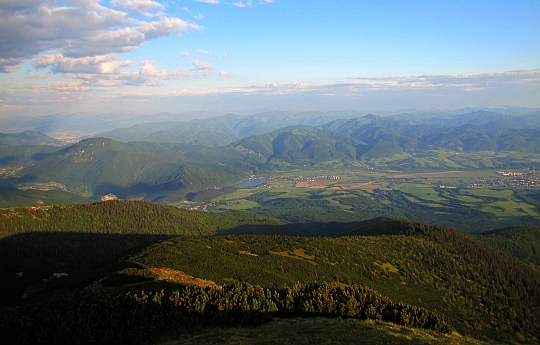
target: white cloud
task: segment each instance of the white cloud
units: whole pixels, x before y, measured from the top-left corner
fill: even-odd
[[[132,51],[139,48],[148,40],[174,34],[178,35],[189,30],[199,30],[200,26],[175,17],[160,16],[158,20],[151,21],[132,18],[129,13],[101,5],[101,1],[93,0],[65,0],[61,2],[54,0],[37,1],[33,0],[20,0],[16,1],[0,0],[0,72],[13,72],[19,64],[41,53],[49,54],[53,53],[74,58],[95,56]],[[164,6],[153,0],[112,0],[113,4],[138,12],[146,12],[160,9]]]
[[[155,94],[151,93],[135,91],[130,91],[126,92],[120,92],[119,95],[120,97],[127,98],[137,99],[144,98],[150,98],[155,97]]]
[[[39,56],[33,60],[34,66],[39,69],[51,67],[51,73],[73,73],[96,74],[113,74],[121,72],[122,69],[133,65],[132,61],[128,60],[124,61],[119,60],[118,56],[114,55],[108,55],[74,58],[65,57],[61,54],[54,55],[47,55]]]
[[[189,52],[188,51],[184,51],[179,54],[183,57],[185,57],[189,56]]]
[[[423,92],[432,90],[444,94],[449,91],[455,95],[454,90],[464,93],[484,91],[491,88],[499,89],[517,84],[527,84],[531,90],[540,89],[540,69],[532,71],[514,71],[499,73],[489,73],[469,75],[449,75],[406,77],[368,77],[350,78],[354,81],[348,83],[318,84],[306,82],[283,84],[276,82],[271,82],[261,85],[252,85],[240,87],[232,87],[220,89],[194,90],[182,90],[171,94],[177,96],[230,94],[279,95],[310,94],[317,97],[322,96],[332,96],[353,97],[376,94],[382,95],[389,94],[396,90],[399,94],[421,90],[426,98],[432,95],[440,95],[440,93],[432,94]],[[218,76],[227,76],[229,72],[221,71]],[[196,59],[193,64],[198,63],[203,64]]]
[[[194,16],[195,19],[200,20],[204,18],[204,15],[200,13],[198,15]]]
[[[259,3],[260,5],[271,4],[269,3],[274,3],[274,0],[260,0]]]
[[[168,111],[182,107],[187,110],[201,110],[200,106],[204,103],[207,110],[215,106],[215,111],[249,111],[279,104],[296,111],[341,109],[345,107],[393,111],[401,108],[420,107],[425,109],[436,107],[456,108],[483,104],[540,107],[538,96],[540,92],[540,70],[518,71],[495,73],[398,77],[364,77],[352,78],[344,82],[321,84],[306,82],[284,84],[276,82],[220,88],[208,86],[216,79],[200,80],[196,83],[190,83],[189,78],[212,74],[211,78],[228,77],[223,70],[214,76],[210,63],[193,59],[191,70],[170,71],[162,69],[154,61],[143,61],[136,72],[133,66],[114,74],[65,73],[65,83],[57,83],[55,75],[51,77],[52,82],[37,80],[31,84],[4,84],[0,91],[0,110],[5,114],[27,114],[90,110],[108,112],[113,106],[122,111],[141,111],[139,101],[145,101],[151,111]],[[146,89],[141,92],[129,86],[157,86],[168,83],[168,79],[186,78],[186,83],[177,82],[171,83],[175,91],[170,91],[169,87]]]
[[[90,90],[90,86],[85,86],[83,82],[50,82],[45,85],[46,89],[63,93],[84,92]]]
[[[252,2],[249,0],[244,3],[243,1],[236,1],[238,2],[231,3],[231,5],[242,8],[244,7],[248,7],[252,5]]]
[[[220,71],[219,73],[219,77],[225,77],[229,76],[229,72],[225,71]]]
[[[192,63],[193,67],[194,65],[195,70],[210,70],[212,69],[212,65],[210,63],[198,60],[193,60]]]
[[[157,62],[153,61],[142,61],[139,72],[128,72],[124,70],[135,65],[131,60],[120,60],[118,56],[114,55],[107,55],[91,57],[73,58],[69,58],[58,54],[40,56],[33,60],[34,66],[39,69],[50,68],[52,73],[62,73],[66,78],[79,80],[82,86],[87,87],[86,92],[91,87],[117,87],[130,85],[133,86],[143,85],[150,86],[157,86],[162,85],[161,81],[165,80],[185,78],[189,77],[190,72],[177,70],[171,71],[157,68]],[[204,66],[202,63],[197,71],[204,71]]]
[[[193,60],[192,63],[193,68],[191,70],[203,75],[208,75],[212,69],[212,65],[210,63],[198,60]]]
[[[142,76],[152,78],[156,77],[162,80],[175,79],[184,78],[189,76],[189,73],[186,71],[180,71],[176,70],[171,72],[166,71],[165,69],[159,70],[156,66],[157,62],[153,61],[143,61],[141,64],[142,66],[139,72],[139,76]]]
[[[204,55],[212,55],[212,53],[211,52],[207,50],[199,49],[198,52]]]
[[[144,22],[140,25],[139,30],[144,33],[144,39],[151,39],[172,34],[179,34],[186,31],[190,29],[201,29],[201,27],[195,24],[187,22],[179,18],[162,18],[157,22]]]
[[[152,13],[151,11],[164,9],[165,7],[164,5],[155,1],[151,0],[111,0],[110,5],[114,7],[118,7],[130,10],[139,14],[147,16],[154,16],[163,13]]]
[[[219,4],[220,2],[220,0],[195,0],[196,2],[203,3],[215,4]]]
[[[382,89],[395,89],[399,88],[408,89],[431,89],[452,88],[470,91],[478,91],[504,84],[508,84],[523,83],[528,81],[540,83],[540,70],[533,70],[529,71],[512,71],[496,73],[461,74],[451,75],[429,75],[405,77],[386,77],[382,78],[372,77],[361,77],[349,78],[357,83],[354,85],[360,85],[365,88]]]

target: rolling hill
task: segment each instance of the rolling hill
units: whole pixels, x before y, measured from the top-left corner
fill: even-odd
[[[219,163],[210,163],[198,157],[190,158],[187,153],[183,154],[160,146],[147,143],[121,143],[109,139],[99,138],[85,140],[55,153],[36,164],[26,168],[20,172],[22,182],[57,182],[66,186],[67,190],[89,197],[96,198],[111,193],[121,198],[144,198],[150,200],[182,200],[186,193],[216,186],[223,186],[240,181],[246,173]]]
[[[61,146],[62,142],[43,133],[28,130],[20,133],[12,134],[0,133],[0,144],[11,145],[9,146],[27,145],[31,145],[35,146],[40,145],[50,145]]]

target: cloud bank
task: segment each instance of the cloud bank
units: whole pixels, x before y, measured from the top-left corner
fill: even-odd
[[[34,58],[40,59],[39,54],[49,54],[53,52],[67,58],[95,57],[113,53],[129,52],[140,48],[146,41],[169,35],[178,35],[189,30],[198,30],[202,27],[175,17],[169,17],[160,11],[165,5],[151,0],[111,0],[110,7],[102,6],[98,0],[68,0],[61,2],[50,0],[40,2],[28,0],[0,0],[0,11],[0,72],[9,73],[15,71],[22,62]],[[129,11],[149,17],[149,19],[138,19],[130,15]]]

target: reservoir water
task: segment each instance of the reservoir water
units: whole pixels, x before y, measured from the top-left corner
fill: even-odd
[[[238,188],[249,188],[254,187],[265,184],[269,181],[266,180],[258,179],[248,179],[250,180],[246,180],[235,186]]]

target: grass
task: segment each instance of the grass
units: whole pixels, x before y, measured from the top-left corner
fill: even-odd
[[[532,206],[519,202],[512,200],[505,201],[494,202],[486,206],[481,210],[494,213],[499,217],[518,217],[528,215],[537,216],[537,214]]]
[[[440,216],[442,224],[456,227],[460,226],[447,221],[449,212],[442,209],[454,210],[459,208],[461,213],[468,209],[485,212],[485,217],[492,217],[493,222],[500,221],[506,225],[520,223],[523,216],[539,217],[540,213],[536,206],[514,195],[514,190],[476,189],[464,189],[463,186],[480,179],[493,176],[493,171],[488,169],[471,171],[458,170],[413,172],[406,172],[394,170],[367,170],[363,167],[353,168],[349,167],[330,170],[314,169],[307,171],[289,171],[285,173],[276,173],[270,176],[263,176],[271,183],[264,187],[238,190],[230,194],[221,196],[213,200],[218,203],[216,210],[243,210],[259,212],[266,202],[276,199],[296,199],[309,200],[323,207],[333,208],[333,211],[339,211],[335,219],[328,213],[328,220],[356,220],[364,208],[352,207],[356,201],[344,202],[343,198],[352,199],[358,197],[373,198],[373,206],[377,206],[380,214],[388,213],[396,204],[391,193],[384,193],[385,188],[400,191],[408,204],[400,204],[398,212],[412,216],[421,211],[411,211],[418,205],[435,208],[431,214],[436,215],[436,219],[426,218],[427,222],[437,222]],[[479,162],[489,158],[484,155],[458,154],[445,155],[441,153],[427,157],[415,157],[424,160],[459,159],[467,161]],[[321,175],[329,173],[337,175],[341,178],[337,180],[320,180],[313,182],[303,182],[297,185],[293,178]],[[251,195],[261,193],[268,193],[262,198],[256,198],[257,203],[245,200]],[[440,185],[458,187],[451,189],[439,189]],[[490,224],[486,229],[495,228],[496,224]]]
[[[254,193],[253,189],[245,188],[243,189],[238,189],[231,193],[224,195],[222,195],[214,199],[214,201],[220,201],[232,199],[244,198]]]
[[[248,210],[259,205],[257,202],[249,200],[241,199],[233,199],[235,200],[231,200],[227,201],[225,205],[220,205],[218,209],[221,210]]]
[[[399,269],[397,268],[393,265],[389,263],[379,263],[375,262],[374,264],[377,266],[379,266],[382,270],[387,271],[394,273],[399,273]]]
[[[453,198],[461,202],[470,206],[471,206],[481,203],[479,204],[486,202],[481,198],[472,196],[465,194],[460,194],[456,196]]]
[[[424,345],[435,344],[453,344],[462,345],[469,344],[473,345],[488,344],[471,338],[464,337],[456,333],[452,334],[445,334],[399,326],[379,321],[364,321],[356,319],[326,318],[306,318],[284,319],[276,318],[267,323],[256,327],[209,328],[184,333],[180,336],[164,338],[154,345],[219,344],[242,344],[246,345],[279,344],[364,344],[368,345],[391,344],[420,344]]]
[[[446,199],[439,196],[439,193],[432,188],[428,187],[421,188],[419,187],[415,187],[411,188],[405,188],[401,190],[405,193],[413,194],[412,195],[417,199],[418,199],[431,202],[436,203],[444,202]]]
[[[467,191],[467,195],[468,194],[481,197],[490,197],[504,199],[509,199],[513,197],[513,192],[510,190],[500,190],[480,189],[472,189]]]

